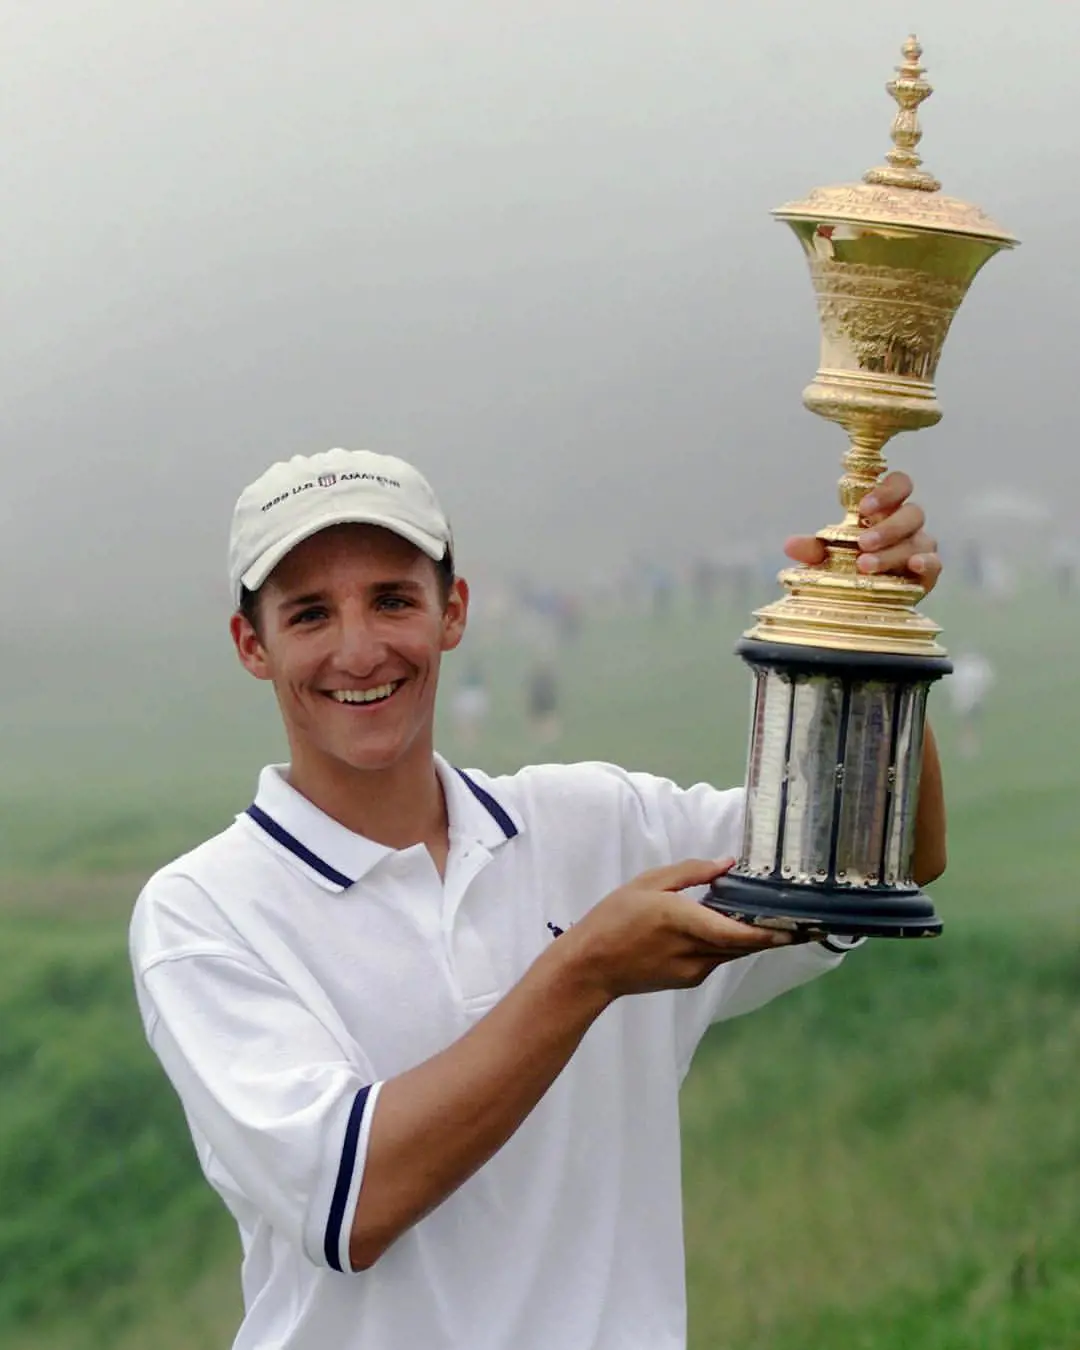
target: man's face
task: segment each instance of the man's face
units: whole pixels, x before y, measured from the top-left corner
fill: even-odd
[[[384,770],[411,756],[430,757],[437,681],[442,653],[456,647],[464,633],[468,602],[467,585],[457,580],[445,605],[433,562],[401,537],[375,526],[342,525],[317,533],[287,554],[260,589],[257,631],[240,613],[233,616],[230,629],[242,663],[255,677],[273,682],[296,766],[345,765],[360,770]]]

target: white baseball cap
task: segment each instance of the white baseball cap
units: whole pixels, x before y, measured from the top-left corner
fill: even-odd
[[[283,557],[299,543],[326,528],[343,523],[363,523],[381,526],[403,537],[438,562],[453,545],[450,525],[429,483],[417,469],[400,458],[368,451],[337,448],[276,463],[242,491],[234,509],[229,544],[229,580],[234,603],[240,603],[241,588],[256,591]]]

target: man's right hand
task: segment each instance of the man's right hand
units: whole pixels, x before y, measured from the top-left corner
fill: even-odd
[[[582,979],[595,985],[609,998],[668,989],[692,988],[702,983],[717,966],[753,953],[791,943],[791,933],[746,925],[703,906],[678,892],[709,883],[729,870],[734,859],[718,861],[691,859],[647,871],[608,895],[560,938],[561,956],[574,962]]]

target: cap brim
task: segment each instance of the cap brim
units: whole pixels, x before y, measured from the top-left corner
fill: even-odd
[[[409,523],[378,512],[356,510],[328,512],[294,531],[263,552],[240,577],[241,586],[253,592],[259,589],[279,562],[293,549],[305,540],[326,529],[341,524],[366,524],[382,527],[404,538],[437,562],[445,556],[448,540],[431,534]]]

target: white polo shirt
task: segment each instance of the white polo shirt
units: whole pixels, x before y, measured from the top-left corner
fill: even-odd
[[[262,771],[255,804],[228,829],[154,875],[136,903],[130,950],[147,1037],[182,1100],[202,1168],[238,1222],[243,1246],[244,1317],[237,1350],[684,1350],[685,1312],[678,1091],[694,1050],[709,1023],[744,1012],[838,964],[842,955],[815,944],[771,951],[720,967],[698,990],[624,997],[603,1011],[556,1082],[510,1141],[468,1182],[396,1242],[368,1272],[351,1272],[347,1246],[381,1083],[443,1050],[493,1007],[548,945],[611,890],[647,868],[690,857],[718,857],[738,852],[743,792],[690,788],[602,764],[538,766],[498,779],[436,761],[449,809],[450,849],[444,881],[422,845],[396,851],[351,833],[290,788],[281,766]]]

